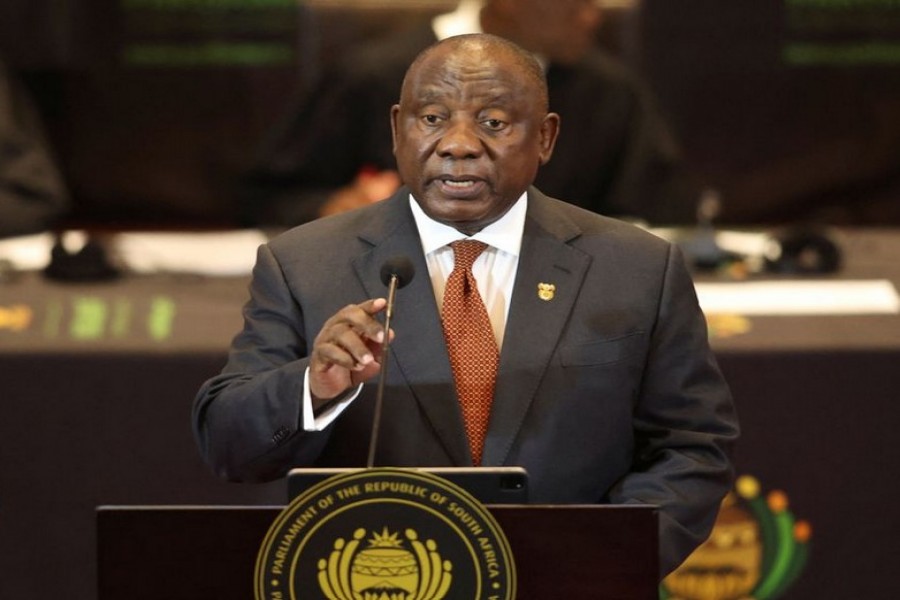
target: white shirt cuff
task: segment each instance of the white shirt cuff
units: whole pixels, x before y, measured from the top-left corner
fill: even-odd
[[[344,397],[332,402],[327,408],[321,411],[318,415],[314,415],[311,391],[309,385],[309,367],[305,372],[304,378],[302,406],[303,427],[304,431],[322,431],[336,419],[344,410],[359,394],[362,388],[362,383],[354,390],[347,393]]]

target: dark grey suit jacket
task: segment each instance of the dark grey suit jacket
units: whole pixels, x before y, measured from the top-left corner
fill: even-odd
[[[499,375],[482,465],[521,465],[529,471],[531,500],[543,503],[647,503],[661,506],[661,555],[663,572],[675,567],[709,532],[719,503],[733,481],[729,453],[738,431],[730,395],[708,347],[706,330],[689,275],[676,248],[663,240],[631,226],[549,198],[532,187],[518,269],[501,356]],[[260,248],[244,316],[245,328],[235,339],[226,368],[202,387],[193,410],[196,433],[203,456],[222,477],[239,480],[264,480],[282,477],[293,466],[362,466],[366,462],[376,381],[365,385],[360,396],[326,431],[303,432],[300,399],[308,352],[324,321],[345,305],[386,294],[378,272],[385,260],[398,255],[410,257],[418,274],[397,296],[392,326],[395,330],[376,465],[386,466],[469,466],[471,462],[435,300],[405,187],[383,203],[297,227]],[[538,298],[538,283],[555,284],[555,296],[549,301]]]

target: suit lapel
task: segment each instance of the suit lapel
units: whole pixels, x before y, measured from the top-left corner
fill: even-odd
[[[529,192],[529,205],[518,268],[505,334],[497,383],[482,464],[486,466],[503,465],[520,429],[576,300],[591,258],[566,242],[581,234],[577,226],[555,210],[548,199],[533,188]],[[551,299],[540,299],[538,284],[551,284],[555,287]]]
[[[359,237],[372,246],[372,250],[361,255],[354,261],[354,268],[369,297],[387,297],[387,290],[380,277],[381,266],[388,260],[396,256],[406,256],[414,263],[415,275],[410,283],[396,293],[392,326],[396,336],[390,350],[396,364],[390,364],[384,402],[390,403],[390,388],[405,380],[454,464],[465,465],[470,463],[469,451],[453,381],[438,310],[414,220],[408,206],[408,190],[402,187],[397,195],[385,201],[386,219],[374,221]]]

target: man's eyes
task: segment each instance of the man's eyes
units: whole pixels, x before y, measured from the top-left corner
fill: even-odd
[[[500,119],[492,118],[481,121],[489,130],[498,131],[503,129],[507,124],[506,122]]]
[[[505,120],[498,118],[487,118],[479,120],[480,124],[487,129],[493,131],[500,131],[506,128],[509,124]],[[425,124],[431,126],[439,125],[447,120],[445,117],[439,114],[431,113],[427,113],[420,116],[421,121]]]

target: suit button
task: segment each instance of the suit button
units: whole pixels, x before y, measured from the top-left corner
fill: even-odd
[[[291,434],[291,430],[286,427],[281,427],[272,435],[272,443],[276,444],[280,443],[284,439]]]

